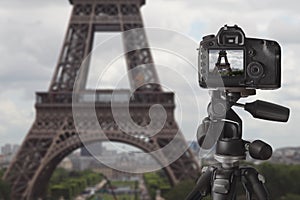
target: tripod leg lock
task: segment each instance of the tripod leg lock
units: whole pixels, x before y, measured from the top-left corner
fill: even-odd
[[[263,183],[264,185],[265,181],[265,177],[263,175],[259,174],[258,173],[258,177],[259,181]]]
[[[229,180],[225,179],[217,179],[215,180],[214,181],[212,191],[216,193],[222,194],[226,194],[229,193],[230,188],[230,184]]]
[[[215,171],[212,186],[212,192],[215,193],[224,195],[229,194],[232,186],[235,182],[235,180],[234,171],[230,170],[224,170],[219,168],[216,170]]]

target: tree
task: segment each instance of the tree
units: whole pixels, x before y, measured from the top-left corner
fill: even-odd
[[[8,200],[10,197],[10,188],[9,184],[4,181],[0,178],[0,199],[3,200]]]
[[[257,167],[258,171],[265,177],[266,182],[266,186],[270,194],[271,199],[278,200],[284,199],[289,200],[296,199],[291,197],[292,193],[294,195],[300,195],[300,189],[299,191],[300,185],[299,181],[300,179],[300,166],[298,165],[291,165],[275,164],[265,163],[258,166]],[[289,196],[286,195],[289,194]]]
[[[167,192],[163,197],[167,200],[181,199],[185,199],[186,197],[193,188],[195,185],[195,181],[190,180],[186,180],[184,181],[183,181],[178,184]]]
[[[0,169],[0,200],[7,200],[10,198],[10,194],[11,190],[10,192],[11,189],[9,184],[3,180],[2,179],[3,176],[6,169],[2,169],[1,171]]]
[[[280,199],[285,200],[299,200],[300,199],[300,195],[292,194],[288,194],[284,197]]]

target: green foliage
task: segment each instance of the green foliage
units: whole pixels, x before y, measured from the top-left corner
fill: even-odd
[[[51,178],[50,183],[48,189],[49,196],[51,196],[51,199],[59,199],[60,197],[64,197],[64,199],[72,199],[83,191],[84,191],[87,186],[93,186],[95,185],[101,181],[103,177],[101,174],[95,173],[91,171],[84,171],[80,172],[78,171],[74,171],[70,172],[66,170],[58,168],[59,169],[56,169]]]
[[[300,195],[292,194],[287,194],[287,195],[281,198],[281,200],[299,200],[300,199]]]
[[[165,193],[171,189],[170,183],[169,182],[164,172],[160,171],[158,172],[153,172],[144,174],[145,183],[149,193],[152,199],[155,199],[156,191],[156,190],[160,190],[163,197],[164,193]]]
[[[1,169],[3,170],[0,170],[0,199],[9,199],[10,197],[10,193],[11,191],[10,192],[11,189],[9,184],[3,180],[2,179],[3,176],[5,172],[5,169]]]
[[[10,193],[10,188],[9,184],[5,182],[5,181],[0,178],[0,199],[9,199]]]
[[[300,195],[300,165],[289,165],[275,164],[265,163],[258,166],[257,167],[258,171],[265,177],[266,181],[266,186],[269,191],[271,198],[272,199],[277,200],[286,199],[291,200],[289,199],[293,197],[288,197],[287,194],[291,195],[292,194],[296,195]]]
[[[95,196],[88,199],[89,200],[114,200],[114,197],[112,195],[108,194],[100,194],[98,195],[93,195]],[[121,195],[117,195],[117,199],[120,200],[131,200],[133,199],[132,195],[127,194],[123,194]]]
[[[105,186],[107,187],[97,191],[96,190],[96,194],[86,200],[114,200],[114,198],[112,194],[108,193],[108,189],[111,187],[107,185]],[[138,181],[111,181],[112,188],[113,187],[129,187],[133,190],[134,189],[138,189],[139,187]],[[116,194],[117,199],[120,200],[139,200],[139,192],[135,192],[133,195],[133,193],[129,194]]]
[[[195,185],[196,184],[194,180],[186,180],[179,183],[179,184],[175,186],[166,193],[163,197],[167,200],[181,199],[184,200],[187,196],[192,190]],[[211,197],[207,196],[209,197],[206,197],[202,200],[211,200]]]
[[[4,169],[0,169],[0,178],[2,178],[5,172],[5,170]]]
[[[130,186],[131,189],[135,189],[135,181],[111,181],[112,186],[119,187],[126,186]]]
[[[52,176],[50,180],[50,184],[56,184],[61,182],[68,178],[70,174],[71,173],[66,170],[62,168],[57,168],[52,175]]]
[[[195,181],[190,180],[186,180],[179,183],[179,184],[174,187],[164,195],[164,198],[167,200],[181,199],[185,199],[185,198],[193,188],[195,184]]]
[[[65,199],[69,200],[72,199],[73,195],[71,189],[71,187],[69,187],[63,184],[59,184],[61,185],[55,185],[51,187],[51,196],[53,200],[56,199],[58,199],[62,197]]]

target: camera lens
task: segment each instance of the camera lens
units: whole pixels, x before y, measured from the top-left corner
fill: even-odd
[[[258,62],[251,62],[247,67],[247,71],[248,75],[252,78],[259,78],[263,75],[264,71],[263,66]]]

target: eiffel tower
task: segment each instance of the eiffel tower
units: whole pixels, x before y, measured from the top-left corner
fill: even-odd
[[[103,126],[106,137],[110,140],[129,144],[141,149],[145,152],[151,152],[164,147],[172,141],[177,133],[180,145],[186,148],[187,144],[174,118],[174,94],[170,92],[164,92],[161,88],[147,40],[140,11],[140,7],[145,4],[145,0],[70,0],[73,8],[59,59],[51,82],[48,91],[36,93],[36,118],[25,139],[20,149],[7,170],[3,178],[11,184],[11,200],[42,198],[45,194],[48,182],[54,170],[61,160],[73,151],[82,147],[84,142],[98,142],[103,140],[93,130],[88,113],[82,112],[83,131],[78,131],[75,126],[72,111],[72,93],[77,92],[84,96],[90,92],[86,87],[89,64],[80,69],[81,64],[91,51],[95,32],[107,31],[122,32],[130,30],[137,36],[130,37],[123,33],[123,41],[131,88],[138,88],[130,101],[130,113],[134,122],[140,125],[150,123],[149,112],[151,105],[158,104],[163,106],[167,114],[167,119],[161,131],[155,135],[144,135],[148,140],[140,139],[133,134],[125,134],[118,126],[113,117],[110,104],[100,101],[96,102],[97,122]],[[199,167],[191,152],[188,150],[171,164],[163,168],[173,186],[185,178],[196,178],[199,172]],[[95,95],[99,97],[112,95],[113,90],[97,90]],[[78,88],[74,86],[78,74]],[[164,154],[158,160],[164,160]],[[130,49],[134,43],[135,49]]]

